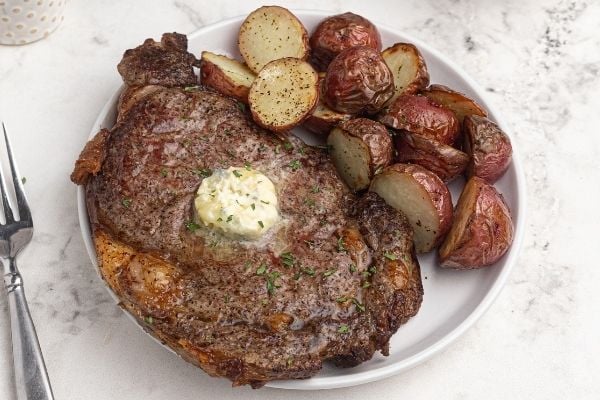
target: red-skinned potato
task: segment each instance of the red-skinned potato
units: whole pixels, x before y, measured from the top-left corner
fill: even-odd
[[[389,164],[392,158],[392,140],[385,126],[375,121],[364,118],[355,118],[341,123],[330,132],[327,142],[330,149],[331,158],[338,172],[344,181],[352,190],[357,191],[367,188],[373,176]]]
[[[312,132],[321,135],[328,135],[335,126],[344,121],[346,121],[352,118],[352,114],[340,113],[330,108],[319,98],[317,105],[310,116],[303,122],[302,126]],[[325,73],[321,72],[319,75],[319,83],[320,93],[322,92],[322,88],[324,84]]]
[[[380,35],[376,27],[368,20],[360,16],[347,11],[346,13],[327,18],[320,23],[310,38],[311,56],[311,62],[318,70],[325,71],[334,57],[342,51],[355,46],[365,46],[370,47],[378,51],[382,48]]]
[[[394,92],[394,85],[391,71],[378,51],[366,46],[348,48],[338,54],[329,65],[325,79],[323,91],[323,100],[331,108],[342,113],[357,114],[362,113],[373,114],[382,109]]]
[[[435,102],[453,111],[461,124],[467,115],[477,115],[487,117],[487,111],[481,106],[464,94],[449,88],[444,85],[434,84],[429,86],[426,90],[422,91],[421,94],[431,99]]]
[[[414,242],[416,251],[422,253],[430,251],[440,243],[452,225],[452,201],[450,192],[442,180],[435,174],[418,165],[408,164],[394,164],[387,167],[379,174],[374,177],[369,189],[382,197],[389,205],[405,214],[414,230]]]
[[[495,188],[478,177],[473,177],[467,182],[459,199],[454,216],[454,222],[451,229],[439,250],[439,258],[442,267],[460,269],[475,269],[493,264],[505,254],[513,240],[513,227],[511,214],[501,195],[497,192]]]
[[[453,112],[446,108],[439,105],[426,97],[418,95],[400,95],[385,111],[378,116],[378,120],[384,124],[392,128],[406,130],[410,132],[419,134],[437,141],[444,144],[450,145],[454,144],[460,132],[458,119]]]
[[[394,137],[394,141],[397,154],[396,161],[403,163],[411,163],[420,165],[433,172],[445,182],[448,182],[463,173],[469,161],[469,156],[465,153],[452,147],[436,141],[424,136],[406,131],[398,131]]]
[[[203,85],[214,88],[220,93],[231,96],[244,103],[248,103],[248,93],[253,82],[256,76],[246,65],[234,59],[207,51],[203,51],[201,55],[201,62],[200,81]]]
[[[485,117],[472,115],[465,117],[463,125],[464,139],[464,150],[471,157],[466,172],[467,177],[477,176],[492,184],[503,175],[508,168],[510,164],[512,156],[512,146],[509,138],[496,124]]]
[[[393,74],[395,90],[393,97],[388,102],[390,105],[400,94],[414,94],[425,88],[429,83],[429,75],[425,61],[420,52],[415,46],[409,43],[397,43],[382,52],[382,56]]]

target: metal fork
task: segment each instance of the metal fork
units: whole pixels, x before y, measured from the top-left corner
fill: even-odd
[[[15,193],[19,219],[15,220],[8,198],[8,193],[1,165],[0,166],[0,181],[2,202],[6,223],[0,225],[0,256],[3,260],[4,272],[4,281],[8,295],[10,314],[14,369],[17,400],[54,400],[53,395],[34,325],[32,321],[26,300],[21,276],[17,268],[16,257],[20,251],[29,243],[33,234],[33,224],[31,214],[13,158],[9,141],[4,124],[2,123],[3,130]],[[8,269],[6,269],[6,260],[8,260]]]

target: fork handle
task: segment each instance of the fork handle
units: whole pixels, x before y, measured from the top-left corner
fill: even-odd
[[[5,275],[4,280],[8,295],[11,325],[14,369],[17,396],[17,400],[53,400],[54,398],[33,322],[27,304],[22,282],[22,278],[15,265],[15,269]]]

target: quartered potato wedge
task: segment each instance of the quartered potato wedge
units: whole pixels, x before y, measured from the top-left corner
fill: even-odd
[[[201,65],[200,80],[201,84],[213,88],[219,92],[226,95],[231,96],[242,102],[247,103],[248,92],[255,78],[255,74],[244,64],[236,60],[223,55],[219,55],[208,51],[203,51],[201,55]]]

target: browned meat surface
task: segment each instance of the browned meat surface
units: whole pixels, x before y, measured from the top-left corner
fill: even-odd
[[[418,263],[414,254],[411,229],[405,217],[372,192],[359,199],[340,181],[326,151],[308,146],[293,136],[284,141],[257,127],[235,101],[204,89],[155,88],[132,105],[114,128],[106,145],[107,153],[101,171],[90,179],[86,187],[88,210],[93,228],[101,272],[126,307],[153,334],[210,375],[227,377],[237,385],[250,384],[256,388],[273,379],[307,378],[317,373],[327,359],[341,366],[353,366],[371,358],[376,350],[388,353],[388,342],[399,326],[418,311],[423,293]],[[228,238],[206,227],[190,224],[194,217],[193,198],[207,171],[247,164],[271,178],[277,190],[282,221],[259,241],[239,241]]]
[[[176,33],[164,33],[160,42],[156,42],[152,39],[147,39],[141,46],[127,50],[117,68],[125,83],[130,86],[159,85],[170,87],[177,86],[195,85],[198,81],[192,66],[198,62],[192,54],[187,52],[187,36]]]
[[[71,180],[77,184],[85,184],[90,176],[95,174],[100,171],[101,166],[106,154],[106,141],[110,134],[110,131],[102,128],[85,146],[76,162],[74,170],[71,175]]]

